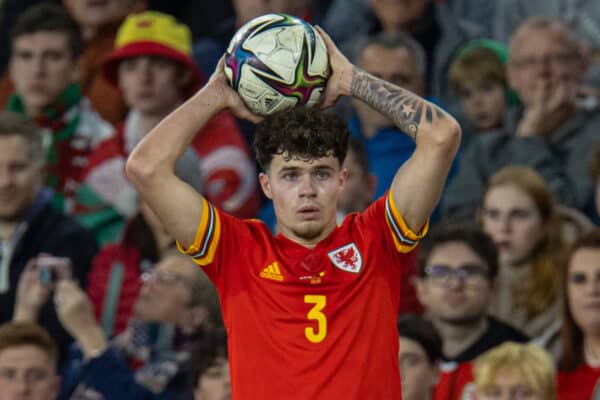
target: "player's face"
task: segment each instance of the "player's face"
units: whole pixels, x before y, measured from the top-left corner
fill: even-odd
[[[505,89],[501,84],[490,82],[482,82],[478,84],[467,84],[460,94],[460,100],[462,108],[469,120],[478,132],[484,132],[499,127],[502,123],[503,118],[506,111],[506,106]]]
[[[336,227],[336,206],[348,173],[344,170],[340,171],[339,161],[335,157],[331,156],[308,161],[297,158],[286,159],[281,155],[275,155],[271,163],[269,172],[260,175],[261,186],[266,196],[272,200],[280,232],[292,240],[307,245],[313,245],[324,238]]]
[[[584,247],[576,251],[572,256],[568,264],[567,287],[568,303],[574,319],[577,324],[586,335],[600,335],[600,249],[596,248],[586,248]]]
[[[504,368],[497,372],[492,383],[482,388],[476,387],[476,398],[479,400],[502,400],[506,399],[527,400],[540,400],[549,398],[524,380],[526,379],[518,369]]]
[[[15,221],[33,204],[35,197],[41,186],[42,175],[41,168],[42,163],[40,161],[32,160],[30,149],[28,144],[24,138],[14,135],[8,135],[6,136],[0,136],[0,220],[11,221]]]
[[[540,242],[544,234],[544,222],[531,196],[513,184],[506,184],[491,188],[485,195],[482,212],[482,220],[483,228],[493,239],[498,249],[501,265],[518,265],[527,261],[536,245]]]
[[[10,60],[10,75],[16,91],[21,97],[28,114],[35,115],[54,102],[67,86],[77,80],[78,72],[78,64],[70,52],[67,35],[60,32],[40,31],[35,33],[25,34],[17,37],[14,41],[12,54]]]
[[[0,352],[0,400],[52,400],[56,397],[59,386],[59,379],[56,374],[53,367],[53,363],[45,352],[36,346],[28,345],[24,345],[18,347],[8,348]]]
[[[455,274],[445,277],[440,274],[429,273],[423,278],[417,279],[417,293],[421,302],[432,316],[446,322],[457,324],[473,322],[484,316],[492,298],[491,282],[487,276],[488,268],[485,262],[469,247],[461,242],[446,242],[435,247],[426,263],[428,270],[446,270],[451,269]],[[460,277],[455,273],[460,268],[471,271],[468,277]]]
[[[224,358],[217,358],[216,362],[210,367],[200,376],[198,384],[194,394],[194,400],[230,400],[231,396],[230,373],[228,360]]]
[[[191,297],[191,282],[196,279],[194,268],[189,262],[178,256],[170,256],[158,263],[151,272],[144,275],[144,284],[134,306],[134,314],[142,320],[150,322],[169,322],[178,323],[183,320]]]
[[[379,45],[370,45],[365,48],[362,53],[358,63],[359,67],[377,77],[402,87],[417,94],[422,95],[424,91],[424,83],[422,75],[418,68],[417,63],[411,52],[406,48],[389,49]],[[363,126],[372,126],[376,128],[392,125],[392,121],[381,113],[373,109],[363,102],[354,99],[352,103],[357,112]]]
[[[145,56],[126,58],[120,62],[118,67],[119,81],[119,86],[129,107],[143,114],[157,116],[165,115],[175,108],[182,100],[182,86],[189,81],[189,77],[176,62],[163,57]]]
[[[402,394],[402,400],[417,400],[430,399],[433,388],[437,381],[438,375],[438,371],[436,366],[431,364],[423,347],[417,342],[409,338],[399,337],[399,359]]]

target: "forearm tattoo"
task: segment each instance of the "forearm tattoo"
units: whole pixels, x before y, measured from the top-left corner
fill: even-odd
[[[424,123],[431,124],[434,120],[446,118],[445,113],[438,107],[427,101],[415,94],[383,80],[375,77],[360,69],[355,67],[353,71],[351,90],[352,95],[365,102],[373,108],[390,118],[394,123],[399,128],[415,141],[420,129]]]

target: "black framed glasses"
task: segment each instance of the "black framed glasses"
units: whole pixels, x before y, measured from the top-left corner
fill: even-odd
[[[478,286],[486,283],[489,277],[488,269],[484,265],[478,264],[464,264],[459,267],[451,267],[447,265],[439,264],[434,265],[425,266],[425,275],[431,282],[441,285],[447,285],[454,277],[462,283],[473,286]]]

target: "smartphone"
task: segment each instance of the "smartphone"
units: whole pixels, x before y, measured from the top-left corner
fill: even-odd
[[[68,278],[71,272],[71,263],[69,259],[64,257],[56,257],[44,254],[37,257],[37,267],[39,274],[40,283],[44,286],[53,286],[58,280]]]

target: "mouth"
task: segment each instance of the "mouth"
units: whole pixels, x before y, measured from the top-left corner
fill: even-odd
[[[300,219],[309,220],[313,220],[317,218],[319,216],[320,212],[319,208],[315,206],[303,206],[305,207],[301,207],[298,211],[298,215],[302,218]]]

